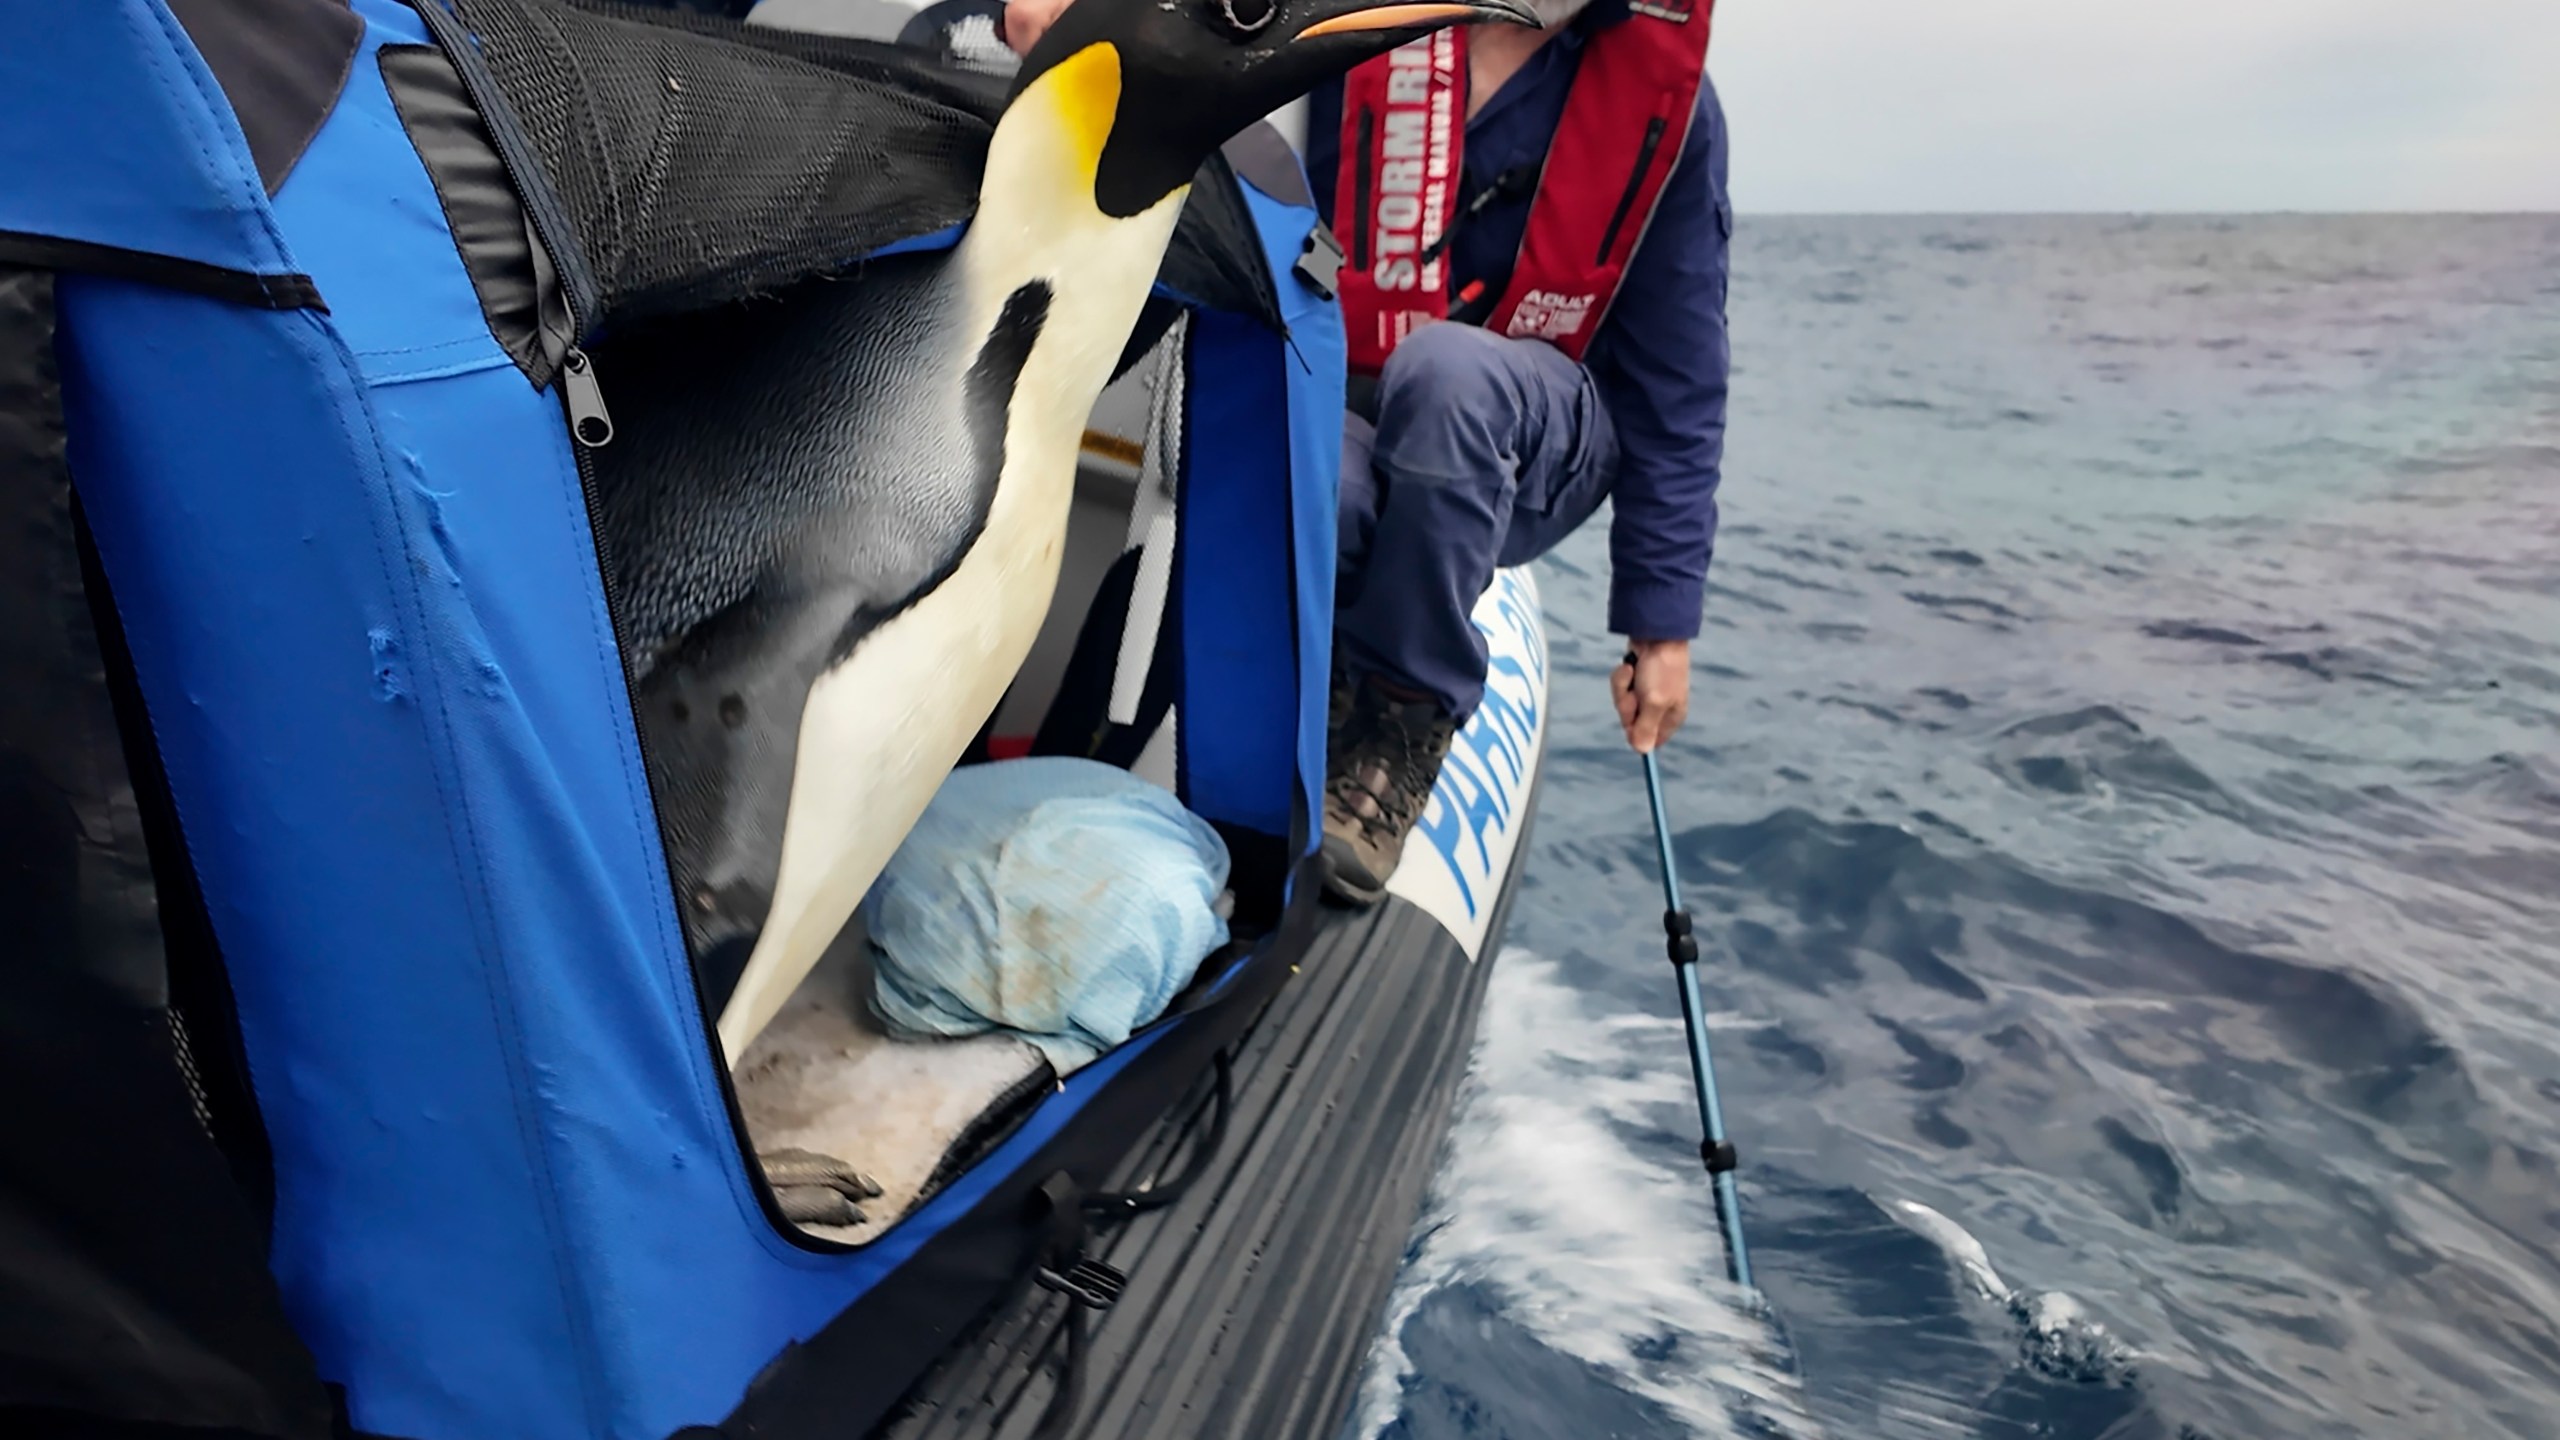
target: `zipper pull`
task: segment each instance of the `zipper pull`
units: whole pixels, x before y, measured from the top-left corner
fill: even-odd
[[[609,443],[614,434],[614,427],[587,354],[581,348],[571,347],[563,357],[562,379],[573,438],[581,445],[593,449]]]

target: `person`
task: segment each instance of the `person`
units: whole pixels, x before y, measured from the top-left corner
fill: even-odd
[[[1729,355],[1725,308],[1731,221],[1725,117],[1703,67],[1710,0],[1530,0],[1544,26],[1483,25],[1405,47],[1311,97],[1306,155],[1320,206],[1347,254],[1340,282],[1354,375],[1345,431],[1330,748],[1322,843],[1332,895],[1358,905],[1381,898],[1451,746],[1482,696],[1489,656],[1470,614],[1497,570],[1544,555],[1612,499],[1608,625],[1628,646],[1608,681],[1627,743],[1649,754],[1684,723],[1717,516]],[[1009,0],[1003,20],[1007,43],[1025,52],[1070,0]],[[1447,126],[1444,111],[1463,103],[1463,125]]]

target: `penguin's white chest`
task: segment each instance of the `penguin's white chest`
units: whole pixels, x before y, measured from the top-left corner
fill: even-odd
[[[1060,426],[1025,389],[1054,368],[1038,343],[1008,407],[1005,457],[984,526],[950,573],[813,682],[804,709],[773,897],[756,955],[719,1022],[724,1051],[733,1064],[846,922],[1008,687],[1033,645],[1055,592],[1072,498],[1079,426]]]

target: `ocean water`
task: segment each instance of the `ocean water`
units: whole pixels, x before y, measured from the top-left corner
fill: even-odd
[[[1531,868],[1493,984],[1464,1107],[1369,1373],[1353,1437],[1686,1437],[2550,1440],[2560,1425],[2560,218],[1750,220],[1738,237],[1726,508],[1691,725],[1665,758],[1679,858],[1706,945],[1704,978],[1762,1299],[1724,1284],[1687,1086],[1639,776],[1606,708],[1605,536],[1596,525],[1543,564],[1557,662],[1553,737]]]

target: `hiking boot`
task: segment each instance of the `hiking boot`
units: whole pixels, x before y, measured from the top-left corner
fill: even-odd
[[[1381,693],[1373,684],[1361,684],[1331,742],[1321,851],[1329,863],[1328,893],[1355,905],[1368,906],[1383,897],[1387,881],[1398,864],[1405,839],[1421,815],[1453,740],[1456,726],[1431,699],[1401,701]]]

